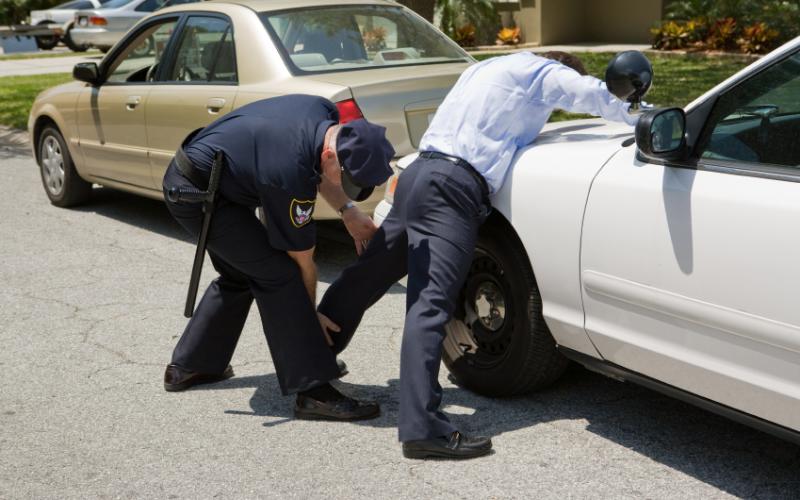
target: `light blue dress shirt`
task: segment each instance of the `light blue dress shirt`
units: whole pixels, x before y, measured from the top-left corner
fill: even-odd
[[[598,115],[606,119],[635,125],[639,117],[628,113],[629,104],[618,99],[608,91],[604,82],[591,76],[583,76],[561,63],[525,52],[493,58],[471,66],[464,72],[438,109],[420,143],[419,151],[434,151],[458,157],[469,162],[486,180],[492,194],[501,188],[516,151],[534,141],[554,109]]]

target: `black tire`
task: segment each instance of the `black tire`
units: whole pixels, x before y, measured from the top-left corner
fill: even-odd
[[[40,168],[40,174],[45,192],[53,205],[61,207],[69,207],[78,205],[88,200],[92,190],[92,184],[82,179],[75,169],[64,139],[58,129],[53,125],[47,125],[42,131],[37,144],[37,158]]]
[[[443,360],[458,384],[480,394],[493,397],[515,396],[546,387],[558,379],[568,365],[568,360],[557,351],[555,342],[542,316],[542,302],[530,263],[520,241],[502,218],[495,214],[480,230],[475,253],[469,274],[461,292],[454,318],[447,327],[447,336],[444,342]]]
[[[43,50],[52,50],[59,42],[61,38],[57,35],[53,35],[51,36],[36,36],[35,41],[38,49]],[[53,23],[49,22],[41,22],[38,26],[46,26]]]
[[[67,47],[71,50],[75,52],[84,52],[90,48],[86,45],[79,45],[75,43],[72,39],[71,35],[71,31],[74,25],[70,25],[67,29],[63,37],[63,41]]]

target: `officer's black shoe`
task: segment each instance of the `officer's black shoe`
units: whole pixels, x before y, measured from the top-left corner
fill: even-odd
[[[338,379],[339,378],[341,378],[347,375],[349,372],[348,368],[345,362],[340,359],[337,358],[336,361],[339,371]]]
[[[492,442],[490,438],[481,436],[471,437],[466,436],[455,430],[451,435],[427,440],[406,441],[402,444],[403,454],[406,458],[419,459],[433,458],[444,459],[467,459],[479,457],[490,453],[492,448]]]
[[[312,420],[352,421],[372,419],[380,416],[380,408],[377,403],[360,401],[347,397],[330,401],[321,401],[298,393],[294,410],[294,415],[296,419]]]
[[[222,374],[209,374],[194,372],[173,364],[169,364],[166,369],[164,376],[164,387],[166,391],[171,392],[182,391],[196,385],[218,382],[233,377],[234,373],[232,367],[229,365]]]

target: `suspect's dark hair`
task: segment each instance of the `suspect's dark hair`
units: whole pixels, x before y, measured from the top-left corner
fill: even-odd
[[[566,52],[560,51],[549,51],[538,55],[543,57],[557,61],[573,69],[582,75],[587,75],[588,73],[580,59],[576,56]]]

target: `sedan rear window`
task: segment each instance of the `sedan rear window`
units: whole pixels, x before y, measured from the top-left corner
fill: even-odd
[[[324,8],[298,9],[287,11],[261,13],[261,19],[283,53],[285,59],[295,74],[378,68],[382,67],[472,61],[461,48],[423,19],[400,7],[355,5]]]

